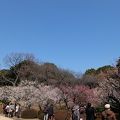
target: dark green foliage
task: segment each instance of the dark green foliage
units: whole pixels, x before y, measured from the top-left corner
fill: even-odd
[[[118,58],[116,66],[118,69],[118,75],[120,78],[120,56],[119,59]]]
[[[100,112],[104,111],[104,106],[97,106],[99,107],[95,108],[95,111],[98,113],[102,113]]]
[[[8,104],[10,102],[8,98],[5,98],[1,100],[0,101],[1,102],[5,104]]]
[[[101,72],[107,73],[107,71],[112,70],[114,70],[114,67],[110,65],[106,65],[106,66],[101,67],[96,70],[96,72],[97,74]]]
[[[101,72],[106,73],[108,72],[106,71],[113,70],[114,70],[114,67],[110,65],[105,65],[107,66],[100,67],[96,70],[93,68],[86,70],[85,75],[95,75],[101,73]]]
[[[120,56],[117,61],[116,67],[119,68],[120,68]]]
[[[111,104],[111,107],[114,112],[120,113],[120,103],[119,99],[118,99],[115,97],[111,95],[112,96],[108,96],[109,103]]]
[[[4,70],[0,70],[0,84],[1,86],[8,85],[12,85],[11,82],[8,82],[10,81],[14,81],[15,77],[15,76],[11,70],[7,69],[2,69]],[[7,81],[5,80],[8,79],[9,81]]]
[[[96,70],[93,68],[86,70],[85,75],[91,75],[96,74]]]
[[[21,118],[33,119],[38,117],[38,113],[37,110],[33,109],[28,109],[24,110],[21,114]]]

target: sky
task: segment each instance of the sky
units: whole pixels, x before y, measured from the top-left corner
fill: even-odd
[[[85,70],[92,68],[96,68],[106,65],[111,65],[115,63],[120,54],[120,0],[0,0],[0,65],[2,69],[4,66],[4,60],[3,60],[5,56],[11,53],[31,53],[35,55],[35,57],[44,62],[49,62],[53,63],[62,68],[71,70],[75,72],[85,72]]]

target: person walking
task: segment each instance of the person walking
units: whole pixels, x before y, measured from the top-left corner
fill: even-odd
[[[44,107],[43,113],[44,111],[44,120],[48,120],[48,105],[47,103]]]
[[[4,106],[3,110],[4,108],[5,117],[9,117],[9,113],[10,109],[9,103],[8,103]]]
[[[50,104],[48,108],[48,120],[53,120],[54,116],[54,113],[53,104]]]
[[[10,103],[9,108],[9,113],[10,117],[13,117],[14,116],[15,108],[14,104],[12,103]]]
[[[18,119],[20,117],[21,111],[21,107],[19,103],[16,104],[15,113],[15,115]]]
[[[88,103],[85,111],[86,113],[86,120],[95,120],[95,111],[94,107],[91,107],[91,103]]]
[[[111,104],[107,104],[103,107],[106,109],[102,112],[102,120],[117,120],[114,112],[112,110],[111,112],[110,105]]]

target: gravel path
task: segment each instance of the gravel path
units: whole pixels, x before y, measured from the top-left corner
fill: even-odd
[[[5,117],[0,115],[0,120],[13,120],[13,119]]]
[[[28,119],[16,118],[11,118],[5,117],[2,115],[0,115],[0,120],[40,120],[38,119]]]

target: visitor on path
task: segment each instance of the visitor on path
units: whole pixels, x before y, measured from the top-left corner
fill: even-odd
[[[75,104],[72,109],[72,120],[80,120],[80,116],[79,105],[77,105]]]
[[[53,120],[54,118],[54,113],[53,104],[50,104],[48,108],[48,120]]]
[[[43,113],[44,111],[44,120],[48,120],[48,105],[47,103],[44,107]]]
[[[88,103],[85,111],[86,111],[86,120],[95,120],[95,111],[94,107],[91,107],[91,103]]]
[[[105,109],[102,113],[102,120],[117,120],[114,112],[110,110],[110,104],[106,104],[104,107]]]
[[[4,104],[3,108],[5,116],[8,117],[9,116],[9,112],[10,106],[9,108],[9,103],[5,104]]]
[[[80,120],[84,120],[83,119],[85,120],[86,116],[85,115],[85,106],[83,104],[80,108]]]
[[[15,113],[15,115],[18,119],[20,117],[21,111],[21,107],[19,103],[16,104]]]
[[[14,115],[15,109],[15,105],[12,103],[10,103],[9,108],[9,117],[13,117]]]

